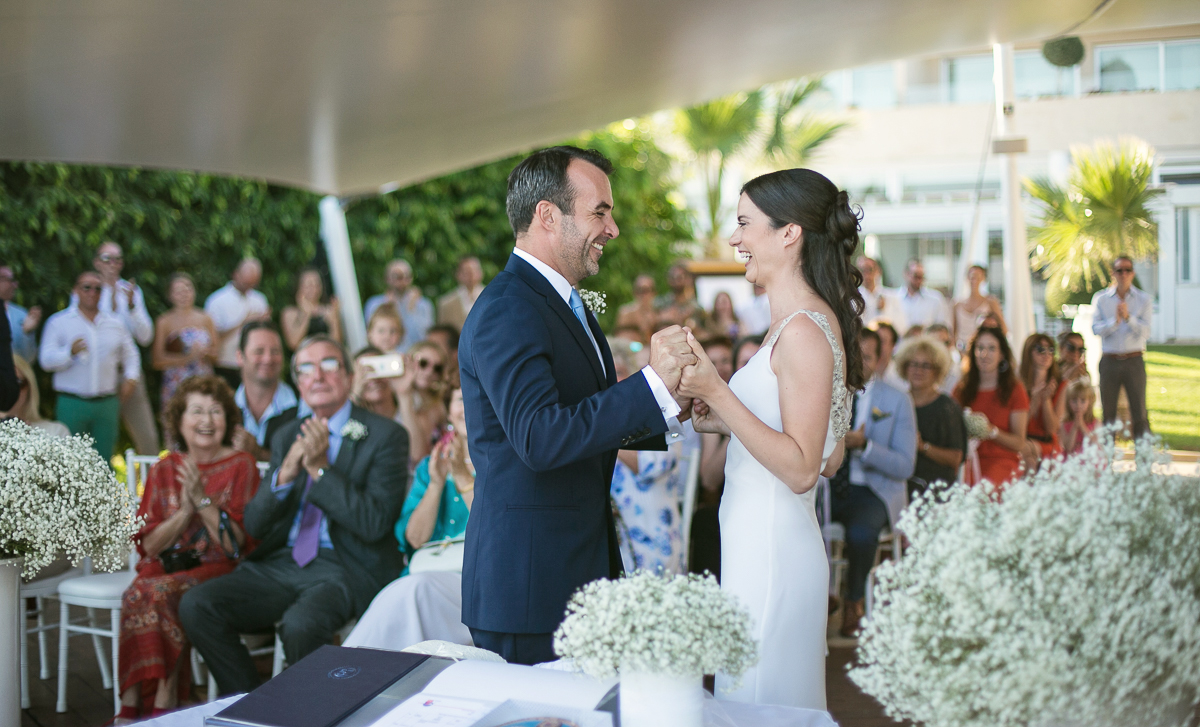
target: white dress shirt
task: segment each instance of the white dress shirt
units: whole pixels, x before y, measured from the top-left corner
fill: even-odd
[[[905,328],[897,328],[900,335],[904,334],[908,327],[919,325],[925,327],[937,323],[950,326],[947,301],[941,293],[923,286],[914,294],[905,285],[899,291],[900,304],[905,316]]]
[[[93,321],[89,321],[75,306],[51,315],[45,325],[39,352],[39,361],[43,369],[54,373],[53,390],[85,398],[95,398],[116,394],[119,386],[119,369],[127,381],[140,379],[141,365],[139,352],[130,333],[120,318],[101,309]],[[87,349],[73,356],[71,349],[74,341],[82,338],[87,344]]]
[[[118,280],[119,291],[114,291],[114,286],[103,282],[98,307],[100,311],[116,315],[122,322],[138,345],[149,346],[154,340],[154,325],[146,307],[142,290],[125,280]],[[78,296],[72,292],[70,305],[78,306]],[[114,292],[116,296],[116,308],[114,309]]]
[[[850,459],[849,482],[854,485],[864,486],[868,485],[862,460],[864,455],[872,446],[873,442],[868,439],[862,451],[855,449],[850,452]],[[864,390],[859,394],[856,404],[855,423],[856,430],[863,428],[872,411],[871,396],[875,381],[874,377],[865,384]]]
[[[674,441],[682,436],[682,429],[677,419],[681,408],[656,372],[649,365],[640,370],[645,378],[670,430],[668,439]],[[546,279],[569,307],[572,287],[565,277],[543,262],[524,250],[515,247],[513,253],[528,263]],[[588,329],[588,335],[592,342],[597,356],[600,360],[602,369],[604,368],[603,360],[598,344]]]
[[[230,282],[210,295],[205,302],[205,311],[213,321],[216,332],[223,335],[227,332],[236,329],[235,333],[229,336],[221,346],[216,366],[223,368],[238,368],[237,355],[240,333],[240,329],[250,315],[258,315],[267,312],[270,308],[266,297],[259,291],[252,289],[243,294]]]
[[[1131,286],[1124,299],[1130,316],[1127,320],[1118,320],[1116,312],[1118,306],[1122,301],[1114,285],[1097,292],[1091,301],[1094,307],[1093,333],[1101,337],[1102,354],[1123,354],[1145,351],[1147,342],[1150,335],[1153,307],[1153,299],[1148,293]]]
[[[863,325],[869,325],[875,321],[881,319],[887,321],[902,335],[907,329],[907,319],[897,292],[878,285],[873,293],[864,286],[860,286],[859,291],[864,300],[864,310],[861,317]]]

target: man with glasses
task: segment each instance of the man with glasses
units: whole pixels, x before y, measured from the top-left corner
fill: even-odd
[[[116,316],[124,325],[137,345],[145,347],[150,345],[154,338],[154,325],[146,307],[142,291],[133,281],[120,278],[124,264],[122,248],[116,242],[106,241],[99,246],[92,264],[104,282],[98,305],[99,309]],[[131,436],[137,454],[154,455],[159,452],[159,435],[143,378],[139,375],[131,394],[122,400],[120,416]],[[73,294],[72,303],[77,302]]]
[[[434,323],[434,306],[428,298],[422,296],[419,288],[413,285],[413,271],[408,262],[402,259],[395,259],[388,264],[386,272],[387,292],[368,298],[364,308],[364,319],[369,322],[375,311],[384,304],[392,304],[403,319],[405,334],[399,347],[405,352],[415,343],[424,339],[428,330]]]
[[[31,362],[35,361],[37,356],[37,347],[36,330],[42,319],[42,311],[39,305],[28,309],[13,303],[18,286],[14,271],[10,266],[0,263],[0,299],[7,308],[7,321],[11,334],[12,353],[19,355]]]
[[[882,272],[880,263],[875,259],[864,255],[857,258],[856,265],[863,277],[863,283],[858,289],[864,300],[864,308],[861,318],[863,326],[869,325],[880,319],[890,323],[898,330],[907,330],[905,315],[896,292],[882,286]]]
[[[1132,259],[1122,255],[1113,262],[1113,285],[1093,295],[1092,304],[1094,308],[1093,332],[1102,339],[1102,356],[1099,364],[1100,390],[1104,424],[1116,421],[1119,392],[1123,386],[1127,396],[1132,426],[1132,434],[1135,439],[1150,431],[1146,406],[1146,374],[1143,356],[1151,330],[1153,300],[1149,294],[1133,286],[1134,272]]]
[[[115,314],[100,307],[103,280],[98,273],[89,271],[80,275],[73,290],[77,304],[54,314],[46,321],[39,353],[39,361],[43,369],[53,373],[53,388],[57,392],[56,419],[66,425],[72,434],[86,433],[93,437],[95,448],[106,461],[112,456],[118,432],[118,418],[121,402],[132,394],[141,375],[141,359],[136,345],[124,322]]]
[[[904,331],[914,326],[927,327],[937,323],[948,325],[950,321],[946,299],[940,292],[924,287],[925,271],[922,263],[915,258],[907,263],[905,270],[906,285],[900,290],[900,306],[903,312],[904,325],[897,328]]]
[[[408,437],[401,426],[350,403],[353,374],[349,357],[340,344],[321,334],[302,341],[293,359],[293,372],[302,398],[313,414],[289,423],[273,436],[271,467],[245,512],[245,530],[260,544],[232,573],[206,582],[186,592],[180,603],[180,617],[188,637],[204,657],[222,694],[253,691],[259,684],[258,670],[239,635],[277,627],[287,660],[293,664],[320,646],[331,643],[336,632],[363,613],[379,590],[398,577],[404,563],[394,529],[401,512],[407,480]]]

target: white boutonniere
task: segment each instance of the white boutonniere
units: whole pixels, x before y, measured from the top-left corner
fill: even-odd
[[[593,314],[598,315],[605,313],[607,307],[606,300],[606,293],[595,291],[579,289],[580,296],[585,305]]]
[[[366,438],[368,431],[367,427],[363,423],[351,418],[343,427],[340,433],[342,437],[357,441]]]

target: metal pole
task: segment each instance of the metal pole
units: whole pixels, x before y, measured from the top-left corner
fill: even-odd
[[[323,198],[319,204],[321,237],[324,243],[335,294],[339,299],[346,344],[352,352],[366,345],[366,331],[362,313],[362,305],[350,245],[346,218],[339,198],[332,195]]]
[[[1020,347],[1027,336],[1035,330],[1033,313],[1032,286],[1025,225],[1021,197],[1021,182],[1016,155],[1025,151],[1025,139],[1014,138],[1014,117],[1013,50],[1011,44],[996,44],[993,48],[997,118],[999,137],[993,144],[993,149],[1002,155],[1001,174],[1001,193],[1005,217],[1003,233],[1005,281],[1005,315],[1009,328],[1009,338],[1014,347]]]

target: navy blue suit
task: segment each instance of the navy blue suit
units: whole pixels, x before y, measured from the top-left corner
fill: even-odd
[[[618,448],[665,447],[666,421],[644,376],[638,374],[616,383],[612,357],[603,334],[590,311],[586,317],[604,359],[603,370],[583,326],[547,279],[515,253],[473,306],[460,339],[459,362],[471,457],[477,472],[475,495],[467,528],[463,572],[463,622],[475,633],[477,645],[495,649],[493,643],[480,643],[479,630],[511,635],[551,634],[563,620],[567,600],[581,586],[597,578],[617,577],[622,572],[608,493]],[[545,652],[533,658],[510,653],[505,658],[520,661],[546,659]]]

